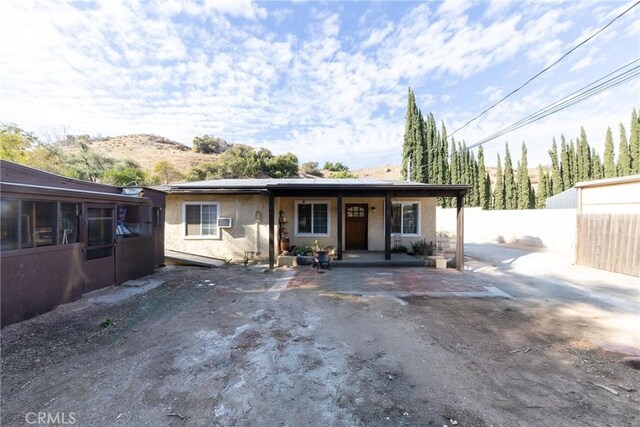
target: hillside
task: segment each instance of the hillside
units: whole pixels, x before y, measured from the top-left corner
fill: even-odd
[[[103,154],[120,160],[131,159],[139,163],[142,168],[149,170],[157,163],[164,160],[175,166],[179,170],[184,171],[190,167],[203,162],[212,162],[217,158],[218,154],[202,154],[191,151],[190,147],[175,141],[160,136],[149,134],[136,134],[94,139],[90,139],[88,143],[89,147]],[[79,150],[78,144],[61,144],[60,146],[64,152],[73,153]]]

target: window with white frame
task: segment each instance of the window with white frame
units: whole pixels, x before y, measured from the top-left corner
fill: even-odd
[[[219,209],[218,203],[209,203],[189,202],[184,204],[184,229],[186,237],[192,237],[215,238],[219,237],[219,230],[217,224]]]
[[[329,235],[329,206],[328,202],[317,202],[296,202],[295,207],[295,235]]]
[[[399,202],[392,204],[392,210],[391,233],[397,235],[408,235],[415,236],[419,235],[419,231],[420,225],[419,221],[420,215],[420,204],[417,202]]]

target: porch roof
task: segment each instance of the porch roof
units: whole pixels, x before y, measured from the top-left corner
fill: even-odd
[[[325,179],[292,178],[288,179],[225,179],[169,184],[164,189],[169,193],[272,193],[276,195],[285,195],[303,192],[307,194],[315,193],[340,192],[363,193],[363,195],[372,195],[385,192],[400,193],[411,193],[411,195],[440,196],[444,197],[451,196],[463,195],[469,190],[470,186],[465,184],[430,184],[402,181],[363,179]]]

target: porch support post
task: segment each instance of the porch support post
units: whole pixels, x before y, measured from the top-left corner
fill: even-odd
[[[392,210],[391,195],[388,191],[385,194],[384,225],[385,235],[385,260],[391,260],[391,216]]]
[[[343,254],[343,248],[342,244],[343,236],[343,208],[342,193],[338,193],[337,196],[337,260],[342,260]]]
[[[457,220],[456,243],[456,269],[462,272],[464,271],[464,207],[463,209],[464,201],[464,193],[459,193],[457,197],[457,204],[456,208],[457,212]]]
[[[275,232],[274,228],[275,224],[275,204],[273,192],[269,192],[269,247],[269,268],[273,270],[275,263]]]

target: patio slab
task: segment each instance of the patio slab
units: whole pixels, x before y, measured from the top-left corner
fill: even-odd
[[[425,266],[425,260],[419,259],[404,253],[391,253],[391,260],[385,260],[383,251],[344,251],[342,260],[332,260],[331,267],[418,267]]]
[[[299,267],[289,284],[287,289],[315,289],[325,292],[332,292],[344,294],[368,296],[376,295],[403,298],[424,296],[433,297],[506,298],[512,297],[496,287],[481,281],[468,274],[462,273],[453,269],[441,270],[416,267],[393,269],[378,267],[363,269],[316,270],[310,267]]]

